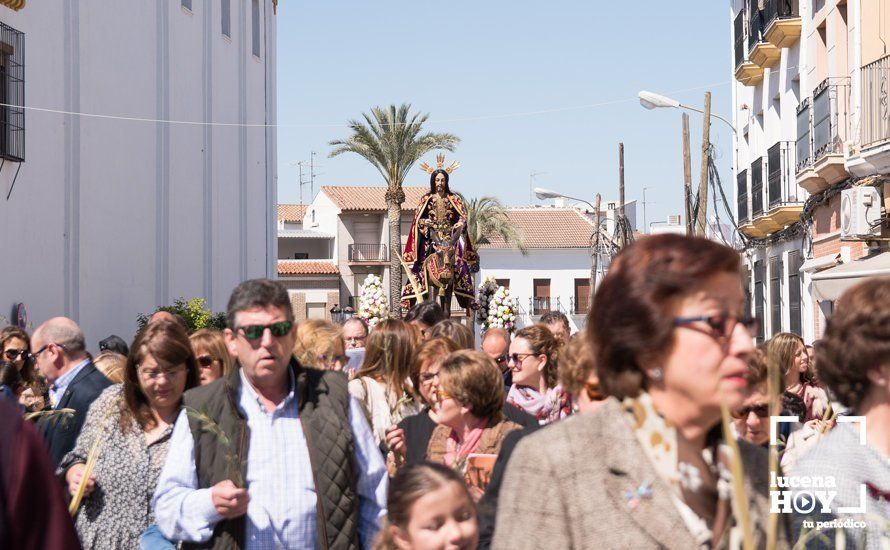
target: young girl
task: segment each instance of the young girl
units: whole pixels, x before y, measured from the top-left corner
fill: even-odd
[[[476,508],[462,478],[452,469],[439,464],[419,463],[402,468],[390,482],[387,503],[388,514],[387,519],[374,545],[374,550],[442,550],[449,549],[474,550],[478,544],[478,529]]]

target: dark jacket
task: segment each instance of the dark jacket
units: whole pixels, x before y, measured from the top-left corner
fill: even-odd
[[[55,409],[74,409],[73,416],[64,418],[54,417],[43,417],[39,423],[39,431],[46,441],[51,460],[54,467],[58,467],[63,457],[73,448],[84,423],[88,409],[92,403],[111,383],[90,361],[78,373],[68,386]]]
[[[300,419],[308,449],[317,498],[317,522],[318,542],[321,548],[358,548],[359,499],[356,488],[357,478],[353,433],[349,421],[349,396],[346,379],[343,373],[304,368],[293,358],[290,364],[295,379]],[[218,435],[207,429],[208,421],[199,419],[194,412],[188,416],[194,441],[194,458],[199,488],[207,488],[227,479],[233,479],[233,468],[241,465],[241,479],[245,478],[250,437],[248,424],[237,405],[241,387],[240,366],[233,369],[224,377],[208,385],[192,389],[185,393],[183,402],[188,409],[209,418],[232,442],[232,449],[220,444]],[[204,545],[183,545],[188,548],[237,549],[244,547],[245,519],[241,517],[231,520],[223,520],[216,525],[211,539]],[[237,456],[234,462],[229,455],[233,450]]]
[[[405,431],[406,457],[406,464],[413,464],[425,461],[430,438],[437,425],[429,416],[429,407],[425,407],[421,412],[403,419],[397,426]],[[502,410],[506,419],[523,427],[535,426],[539,425],[536,418],[515,406],[505,404]]]
[[[28,550],[80,548],[80,545],[65,500],[62,487],[58,482],[42,441],[32,425],[22,420],[18,407],[0,401],[0,460],[0,548]]]
[[[500,489],[504,473],[511,455],[517,444],[522,438],[542,428],[536,421],[534,424],[512,432],[507,435],[502,444],[487,487],[482,498],[478,503],[479,541],[478,550],[486,550],[490,548],[494,533],[496,513]]]

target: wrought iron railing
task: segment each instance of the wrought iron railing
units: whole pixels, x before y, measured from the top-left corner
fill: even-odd
[[[810,98],[804,98],[800,103],[797,110],[797,129],[796,152],[796,171],[800,172],[812,165],[812,135],[810,130],[811,126],[811,117]]]
[[[774,20],[799,17],[800,13],[798,0],[764,0],[764,8],[762,11],[763,29],[767,29]]]
[[[763,28],[762,21],[762,14],[759,8],[759,0],[748,0],[747,4],[748,24],[748,51],[750,52],[762,39],[762,32]]]
[[[860,120],[861,136],[861,147],[865,148],[890,139],[890,54],[862,67],[861,71],[862,93],[862,112]]]
[[[786,204],[792,204],[800,202],[797,185],[794,176],[794,164],[793,157],[794,152],[793,141],[781,141],[776,143],[768,149],[767,160],[767,189],[768,203],[770,209]]]
[[[748,195],[747,170],[743,170],[737,174],[737,212],[739,225],[744,225],[749,221],[748,204]]]
[[[551,301],[550,297],[531,297],[531,303],[530,308],[534,315],[541,315],[550,311],[551,311]]]
[[[849,77],[838,77],[825,79],[816,89],[813,96],[812,136],[813,142],[813,159],[815,163],[825,155],[842,153],[843,142],[847,138],[849,95]]]
[[[385,262],[389,260],[387,252],[387,246],[379,243],[369,244],[356,243],[348,245],[348,261],[353,262]]]
[[[763,157],[759,157],[751,166],[751,189],[752,207],[751,211],[752,219],[757,217],[763,214]]]
[[[737,67],[743,63],[746,59],[745,42],[745,10],[741,8],[734,21],[734,40],[735,66]]]

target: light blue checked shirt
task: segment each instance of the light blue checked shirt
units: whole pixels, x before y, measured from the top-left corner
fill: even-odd
[[[69,385],[83,368],[90,363],[90,359],[85,359],[74,366],[67,372],[56,380],[50,387],[48,392],[49,394],[51,403],[53,408],[57,408]]]
[[[306,441],[298,414],[298,403],[292,378],[290,392],[272,413],[267,412],[242,371],[239,407],[247,419],[250,434],[246,478],[250,498],[246,519],[245,549],[318,548],[316,513],[317,500]],[[204,542],[210,539],[216,523],[222,519],[213,506],[210,488],[199,489],[194,459],[194,443],[185,412],[181,412],[175,424],[167,457],[159,479],[153,502],[157,524],[166,538],[177,541]],[[349,421],[354,434],[357,475],[357,491],[360,499],[358,532],[362,547],[369,548],[380,527],[380,520],[384,516],[388,479],[385,465],[359,403],[350,397]]]

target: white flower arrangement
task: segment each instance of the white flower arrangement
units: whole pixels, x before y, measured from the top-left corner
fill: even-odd
[[[477,322],[482,325],[484,331],[492,327],[504,328],[509,332],[514,331],[518,308],[518,301],[510,295],[509,289],[498,285],[494,277],[489,276],[478,286],[478,302],[479,306]]]
[[[359,297],[357,315],[365,321],[369,327],[373,327],[381,321],[388,317],[388,300],[383,290],[381,278],[373,274],[369,274],[362,284]]]

